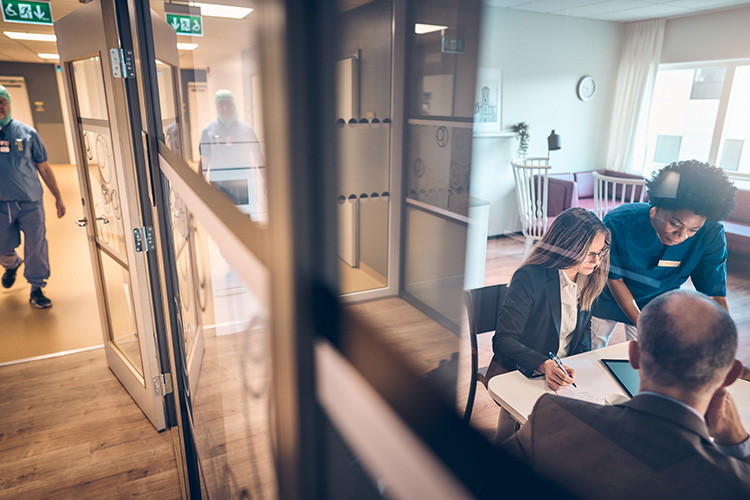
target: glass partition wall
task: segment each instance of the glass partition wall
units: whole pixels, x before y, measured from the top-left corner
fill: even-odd
[[[463,33],[475,30],[479,4],[456,2],[433,11],[426,2],[381,2],[269,2],[232,11],[234,17],[216,17],[201,5],[202,37],[177,35],[177,48],[166,36],[164,18],[171,4],[131,0],[128,5],[142,79],[139,90],[152,108],[142,107],[158,223],[164,298],[177,407],[176,428],[186,495],[192,498],[424,498],[482,498],[496,493],[486,478],[499,469],[525,474],[461,421],[456,406],[458,336],[464,282],[463,263],[472,202],[468,195],[471,114],[463,98],[456,98],[451,116],[411,113],[405,134],[404,88],[425,95],[422,75],[440,59],[439,74],[451,74],[456,90],[472,88],[476,62],[475,47],[462,57],[422,49],[413,28],[426,12]],[[414,172],[393,174],[404,155],[425,161],[434,182],[426,185]],[[386,290],[383,300],[359,301],[368,290]],[[343,277],[350,271],[365,272],[367,279]],[[403,245],[403,251],[394,260],[393,244]],[[403,181],[411,194],[403,205]],[[430,106],[438,106],[440,95],[431,96]],[[416,60],[420,69],[404,74]],[[402,276],[394,283],[396,263]]]

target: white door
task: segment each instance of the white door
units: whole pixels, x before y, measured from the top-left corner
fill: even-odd
[[[162,378],[155,335],[146,257],[136,243],[133,230],[142,227],[139,209],[137,181],[134,160],[124,84],[112,71],[123,70],[114,65],[109,51],[114,48],[119,54],[119,43],[111,0],[94,0],[55,22],[58,47],[74,133],[76,159],[82,196],[83,218],[80,222],[87,231],[98,295],[106,356],[109,367],[155,427],[160,430],[166,426]]]

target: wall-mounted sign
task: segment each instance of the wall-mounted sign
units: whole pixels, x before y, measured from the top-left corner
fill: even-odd
[[[167,23],[174,28],[178,35],[203,36],[203,27],[202,16],[175,14],[168,14],[166,16]]]
[[[164,9],[167,23],[174,28],[178,35],[197,36],[203,36],[203,20],[200,8],[191,6],[184,4],[179,4],[168,2],[164,2]]]
[[[44,25],[52,26],[53,22],[51,12],[51,7],[49,2],[41,1],[19,0],[2,0],[3,19],[7,22]]]
[[[445,53],[464,54],[466,49],[465,37],[459,35],[458,31],[453,29],[444,29],[442,32],[442,41],[441,52]]]

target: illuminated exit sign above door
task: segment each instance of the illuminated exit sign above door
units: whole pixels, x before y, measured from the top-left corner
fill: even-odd
[[[192,7],[182,4],[165,3],[164,6],[167,23],[174,28],[178,35],[197,36],[203,36],[203,18],[199,7]]]
[[[203,25],[201,16],[196,16],[173,14],[166,14],[167,23],[174,28],[178,35],[203,36]]]
[[[18,0],[1,0],[4,20],[8,22],[27,24],[47,25],[52,27],[53,23],[51,12],[51,7],[49,2],[40,1]]]

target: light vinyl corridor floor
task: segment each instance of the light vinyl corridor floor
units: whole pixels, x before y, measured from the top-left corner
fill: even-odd
[[[83,212],[77,174],[74,165],[53,165],[53,170],[67,209],[67,214],[61,219],[57,219],[54,199],[44,185],[44,199],[51,274],[44,292],[53,302],[53,308],[39,311],[29,303],[30,286],[23,276],[24,266],[20,268],[14,286],[9,289],[0,288],[0,363],[99,345],[103,343],[102,332],[89,251],[87,244],[86,229],[76,226],[75,219],[83,218]],[[16,251],[23,257],[23,243]]]

